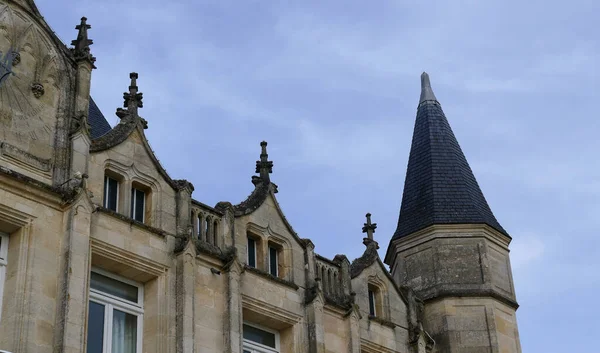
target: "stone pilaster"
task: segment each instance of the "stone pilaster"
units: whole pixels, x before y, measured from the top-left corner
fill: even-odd
[[[85,329],[87,325],[88,292],[91,255],[90,250],[90,238],[91,216],[93,209],[92,203],[87,196],[86,191],[82,191],[78,200],[65,215],[66,228],[63,240],[61,268],[58,283],[58,299],[56,315],[56,326],[54,338],[54,352],[77,353],[85,351]]]
[[[306,314],[308,330],[308,353],[326,353],[325,342],[324,321],[323,314],[324,299],[320,284],[321,281],[317,281],[318,285],[314,290],[316,291],[314,299],[306,305]]]
[[[350,336],[349,347],[349,353],[361,353],[360,330],[359,322],[360,318],[360,314],[357,306],[354,306],[352,313],[348,316],[348,321],[350,333],[349,338]]]
[[[176,188],[176,218],[177,234],[180,235],[191,236],[192,229],[190,217],[191,213],[191,196],[194,189],[193,185],[186,180],[175,180]]]
[[[237,257],[236,257],[223,267],[227,277],[227,294],[226,303],[227,307],[224,319],[224,334],[225,346],[224,348],[226,353],[237,353],[242,351],[242,334],[243,326],[241,288],[241,276],[243,272],[243,267],[240,263]]]
[[[350,262],[345,255],[336,255],[333,261],[338,264],[339,264],[340,268],[340,283],[342,287],[340,291],[342,293],[347,297],[351,295],[352,289],[351,283],[350,266]]]
[[[177,317],[176,322],[177,348],[176,353],[182,353],[195,352],[195,297],[196,275],[196,254],[194,242],[190,241],[182,252],[177,256],[176,293],[176,305]]]

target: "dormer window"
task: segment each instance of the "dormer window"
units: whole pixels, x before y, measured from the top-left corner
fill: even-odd
[[[119,183],[116,179],[109,176],[105,176],[104,181],[104,199],[103,206],[108,209],[117,212],[118,208],[119,184]]]
[[[138,188],[132,187],[131,192],[131,218],[135,220],[143,223],[145,219],[146,195],[146,193]]]

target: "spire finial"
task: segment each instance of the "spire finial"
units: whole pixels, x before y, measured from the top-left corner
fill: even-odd
[[[434,94],[431,85],[429,75],[425,72],[423,72],[421,76],[421,92],[419,104],[421,104],[428,101],[437,102],[437,99]]]
[[[367,238],[363,238],[363,244],[367,246],[371,243],[375,242],[376,243],[373,237],[373,233],[374,233],[377,227],[377,223],[372,223],[371,218],[371,214],[367,212],[366,217],[367,221],[364,225],[362,229],[362,233],[367,233]]]
[[[123,95],[124,101],[124,107],[131,113],[137,114],[138,108],[143,108],[143,103],[142,101],[143,97],[143,93],[138,92],[138,88],[137,84],[138,74],[133,71],[130,75],[131,82],[129,88],[129,92],[125,92]]]
[[[268,156],[266,146],[267,148],[267,142],[263,140],[260,144],[261,148],[260,160],[256,162],[256,173],[259,173],[260,177],[262,181],[270,182],[269,174],[272,173],[273,162],[268,160]]]
[[[79,61],[85,60],[91,63],[93,69],[97,68],[93,65],[96,59],[92,54],[91,56],[90,47],[93,43],[93,40],[89,39],[87,31],[92,28],[87,23],[87,18],[82,16],[80,24],[75,27],[78,31],[77,39],[72,41],[71,44],[75,47],[72,49],[76,60]]]

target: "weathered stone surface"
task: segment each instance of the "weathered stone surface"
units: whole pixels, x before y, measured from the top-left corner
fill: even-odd
[[[374,352],[488,352],[493,345],[501,352],[520,352],[515,315],[516,304],[505,235],[486,229],[441,230],[403,238],[392,246],[393,278],[379,258],[374,234],[376,226],[367,215],[364,255],[351,262],[342,253],[331,259],[316,255],[313,242],[299,237],[285,216],[276,198],[278,187],[270,180],[274,162],[268,160],[267,143],[263,141],[250,196],[240,203],[220,202],[213,208],[193,198],[194,186],[184,179],[173,179],[158,161],[144,133],[149,123],[138,114],[143,105],[136,72],[131,74],[123,108],[116,110],[121,122],[111,130],[89,95],[95,59],[91,52],[87,18],[81,19],[73,49],[67,49],[47,26],[31,0],[0,1],[0,52],[7,53],[21,82],[11,77],[0,87],[0,91],[19,88],[24,94],[16,100],[3,100],[0,109],[0,230],[8,253],[0,265],[5,274],[0,317],[0,349],[16,353],[86,353],[91,271],[104,271],[141,285],[143,306],[141,353],[236,352],[242,351],[244,322],[277,332],[281,353]],[[107,204],[106,176],[117,182],[116,210]],[[143,216],[133,217],[132,204],[142,196],[134,190],[143,191]],[[253,266],[248,259],[249,238],[254,239],[256,260]],[[89,114],[93,114],[95,132],[90,130]],[[277,263],[271,268],[271,256],[277,256]],[[374,299],[370,309],[369,291]]]

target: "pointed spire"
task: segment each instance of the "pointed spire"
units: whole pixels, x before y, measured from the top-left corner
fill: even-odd
[[[124,101],[124,107],[131,113],[137,115],[138,108],[142,108],[143,106],[142,98],[144,93],[138,92],[138,88],[137,84],[138,74],[133,71],[130,75],[131,82],[129,88],[129,92],[125,92],[123,95]]]
[[[397,229],[392,239],[403,237],[435,224],[487,224],[502,233],[508,235],[494,216],[459,145],[444,113],[431,88],[428,75],[424,72],[421,78],[422,87],[413,136]]]
[[[431,85],[429,75],[425,72],[423,72],[421,76],[421,93],[420,97],[419,104],[421,104],[425,102],[438,102],[437,99],[434,94]]]
[[[269,174],[272,173],[273,162],[268,160],[268,156],[266,146],[267,148],[267,142],[265,141],[260,142],[261,150],[260,160],[256,162],[256,173],[259,173],[259,178],[263,181],[269,183],[270,179]]]
[[[82,16],[80,24],[75,27],[79,32],[78,33],[77,39],[72,41],[71,43],[74,47],[72,50],[76,60],[79,61],[87,61],[91,64],[93,69],[97,68],[93,65],[96,59],[90,52],[90,46],[94,41],[88,38],[88,29],[91,29],[91,26],[87,24],[87,18]]]

